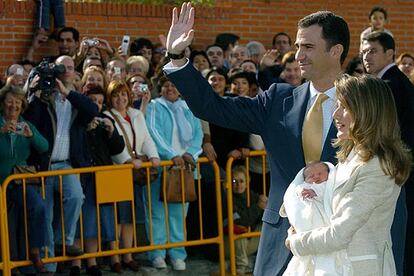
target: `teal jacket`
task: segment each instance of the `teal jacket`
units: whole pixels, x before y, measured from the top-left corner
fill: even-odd
[[[48,151],[48,144],[47,140],[43,137],[33,125],[27,121],[25,121],[29,126],[33,134],[33,136],[29,138],[21,135],[5,133],[0,132],[0,184],[2,184],[5,178],[11,174],[12,170],[15,165],[26,165],[26,161],[30,154],[33,149],[41,153]],[[0,128],[2,128],[4,124],[4,120],[3,115],[0,115]],[[22,122],[25,120],[20,116],[18,122]]]
[[[161,160],[170,160],[175,156],[179,155],[172,147],[173,119],[173,114],[167,106],[162,98],[158,98],[151,101],[147,108],[146,115],[146,121],[148,129],[156,145]],[[191,145],[186,151],[191,154],[196,161],[202,152],[202,143],[203,135],[201,127],[201,123],[199,119],[195,117],[188,107],[185,111],[185,116],[192,128],[192,137],[193,137]]]

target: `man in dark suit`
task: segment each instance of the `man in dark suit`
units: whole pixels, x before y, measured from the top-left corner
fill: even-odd
[[[398,68],[394,62],[395,56],[395,43],[393,37],[385,32],[373,32],[365,37],[361,46],[361,51],[364,67],[368,73],[384,80],[388,83],[391,89],[395,100],[401,131],[402,140],[412,149],[414,149],[414,88],[409,80]],[[412,173],[401,191],[392,228],[393,251],[398,275],[403,275],[403,267],[405,264],[405,275],[414,275],[414,207],[413,203],[414,193],[414,177]],[[404,258],[404,244],[405,246],[405,261]]]
[[[216,125],[261,135],[266,147],[271,168],[271,185],[268,204],[264,212],[262,232],[255,268],[255,275],[273,276],[282,274],[289,260],[291,255],[284,245],[289,225],[287,219],[279,217],[279,212],[285,190],[301,168],[305,166],[305,160],[312,160],[303,149],[303,145],[314,139],[303,135],[302,128],[308,123],[307,114],[318,101],[317,98],[324,98],[323,102],[319,100],[319,126],[316,130],[321,137],[316,143],[318,151],[316,158],[336,163],[334,150],[331,146],[331,139],[336,138],[336,130],[332,123],[332,114],[336,100],[334,81],[341,73],[341,64],[346,57],[349,46],[349,30],[345,21],[331,12],[320,12],[309,15],[299,22],[296,43],[297,50],[296,57],[301,69],[302,76],[310,81],[295,89],[287,84],[273,84],[269,90],[255,98],[235,97],[229,98],[217,96],[207,82],[184,57],[183,51],[191,43],[193,36],[194,10],[189,3],[183,3],[179,17],[176,7],[173,11],[173,18],[167,41],[167,49],[171,62],[164,67],[169,79],[175,84],[195,115]]]

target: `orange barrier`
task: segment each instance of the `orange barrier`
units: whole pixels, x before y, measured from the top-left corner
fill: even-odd
[[[229,229],[228,233],[230,261],[230,269],[231,275],[236,275],[236,262],[235,241],[239,239],[249,238],[256,237],[260,237],[261,231],[252,231],[249,227],[247,232],[242,234],[234,234],[233,200],[232,185],[232,166],[235,158],[230,157],[226,165],[226,183],[227,203],[227,207],[228,215],[227,213],[228,229]],[[251,204],[250,199],[250,183],[249,170],[250,158],[255,157],[261,157],[262,161],[263,188],[263,193],[267,195],[266,188],[266,151],[250,151],[249,155],[245,158],[246,174],[246,183],[247,201],[247,205],[249,208]]]
[[[155,245],[152,240],[152,223],[151,216],[149,225],[150,231],[150,245],[138,246],[135,227],[134,198],[132,174],[133,164],[94,167],[41,172],[34,174],[19,174],[11,175],[5,179],[0,190],[0,210],[1,214],[0,221],[1,247],[2,260],[0,267],[4,275],[11,275],[11,270],[15,268],[31,265],[32,264],[28,257],[29,248],[28,241],[27,212],[26,204],[24,207],[26,248],[26,260],[11,260],[10,252],[8,224],[7,201],[6,191],[9,184],[15,180],[22,179],[24,205],[26,201],[26,183],[26,179],[33,178],[41,178],[41,190],[44,199],[45,197],[45,177],[59,176],[61,205],[60,203],[61,214],[63,214],[62,176],[67,175],[75,175],[91,173],[95,174],[98,239],[98,251],[93,253],[86,253],[78,257],[72,257],[66,256],[65,247],[65,238],[62,239],[63,245],[63,256],[48,257],[47,247],[45,251],[45,257],[41,260],[45,263],[49,263],[96,257],[112,256],[117,254],[136,253],[153,250],[187,246],[194,246],[210,244],[217,244],[219,247],[220,275],[225,275],[224,244],[221,187],[219,168],[215,162],[210,163],[206,158],[200,158],[197,163],[197,172],[198,178],[194,181],[198,188],[198,204],[200,235],[200,239],[188,241],[186,237],[186,230],[184,221],[184,234],[185,240],[182,242],[170,243],[168,228],[167,229],[167,243]],[[114,207],[115,226],[118,220],[117,215],[116,202],[130,201],[132,206],[132,211],[134,243],[132,248],[127,248],[119,249],[119,241],[117,227],[115,227],[116,244],[118,249],[104,250],[101,249],[100,205],[111,203]],[[200,176],[200,163],[209,163],[213,168],[215,177],[218,236],[209,238],[203,238],[203,211],[201,207],[202,199]],[[151,186],[149,172],[149,168],[153,165],[149,162],[144,162],[142,167],[147,169],[148,205],[149,211],[151,214]],[[161,165],[164,175],[167,168],[173,165],[173,161],[161,161]],[[81,246],[83,247],[84,241],[82,227],[82,214],[80,220],[80,236]],[[61,215],[62,237],[64,237],[64,219]],[[183,198],[181,203],[183,207],[183,216],[185,202],[183,193]],[[168,211],[166,212],[166,220],[168,220]],[[164,182],[167,177],[161,176]],[[167,204],[164,200],[164,208]]]

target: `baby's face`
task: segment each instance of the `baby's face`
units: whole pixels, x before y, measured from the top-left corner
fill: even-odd
[[[305,182],[310,183],[319,184],[327,180],[328,178],[328,171],[325,165],[323,164],[315,164],[306,169],[305,174]]]

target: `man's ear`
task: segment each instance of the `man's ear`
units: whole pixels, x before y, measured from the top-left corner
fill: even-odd
[[[392,49],[387,49],[385,52],[386,56],[388,61],[393,62],[394,60],[395,51]]]
[[[340,61],[341,57],[341,56],[344,50],[343,46],[340,44],[335,44],[337,45],[332,46],[330,50],[331,55],[334,57],[337,57]]]

